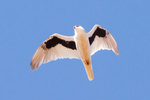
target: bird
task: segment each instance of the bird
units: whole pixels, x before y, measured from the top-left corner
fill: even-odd
[[[50,61],[59,59],[68,58],[73,59],[71,58],[79,59],[82,61],[86,71],[89,81],[92,81],[94,78],[91,60],[91,56],[95,53],[100,50],[111,50],[117,55],[119,55],[118,47],[116,42],[114,38],[109,32],[108,30],[97,24],[87,33],[83,27],[79,25],[74,26],[74,36],[65,36],[55,33],[42,43],[36,51],[33,56],[30,65],[32,70],[37,69],[43,64],[50,62]]]

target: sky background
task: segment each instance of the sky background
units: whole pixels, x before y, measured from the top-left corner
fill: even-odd
[[[74,0],[0,0],[0,100],[150,100],[150,52],[149,54],[150,46],[150,0],[82,0],[78,1]],[[42,42],[48,38],[51,34],[57,33],[68,36],[73,36],[74,34],[73,26],[80,25],[84,27],[87,32],[89,32],[95,24],[99,24],[108,30],[113,36],[117,42],[120,55],[118,56],[111,51],[100,51],[92,56],[92,63],[94,75],[94,80],[89,82],[83,65],[81,60],[73,59],[66,59],[54,61],[42,65],[37,71],[32,71],[30,67],[30,62],[33,55]]]

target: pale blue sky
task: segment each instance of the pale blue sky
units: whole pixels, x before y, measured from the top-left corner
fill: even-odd
[[[13,0],[0,0],[0,46],[1,44],[0,53],[0,100],[150,100],[150,60],[149,56],[150,42],[150,5],[150,0],[81,0],[79,1],[73,0]],[[43,65],[37,70],[33,72],[30,68],[30,62],[34,53],[41,43],[54,33],[58,33],[63,35],[70,36],[74,35],[73,26],[80,25],[84,27],[87,32],[90,31],[95,24],[101,25],[111,33],[117,41],[120,54],[119,56],[115,55],[112,51],[100,51],[92,56],[92,61],[94,76],[95,77],[93,81],[88,80],[84,67],[81,61],[76,59],[66,59],[54,61]]]

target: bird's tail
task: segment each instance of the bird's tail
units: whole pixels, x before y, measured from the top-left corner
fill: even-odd
[[[92,68],[91,61],[83,61],[84,66],[89,80],[92,81],[94,78]]]

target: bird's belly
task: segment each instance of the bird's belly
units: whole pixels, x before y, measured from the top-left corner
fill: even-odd
[[[90,53],[89,42],[86,34],[80,34],[80,35],[76,37],[76,43],[78,52],[79,51],[81,58],[82,61],[88,63],[86,62],[91,63],[91,58]]]

